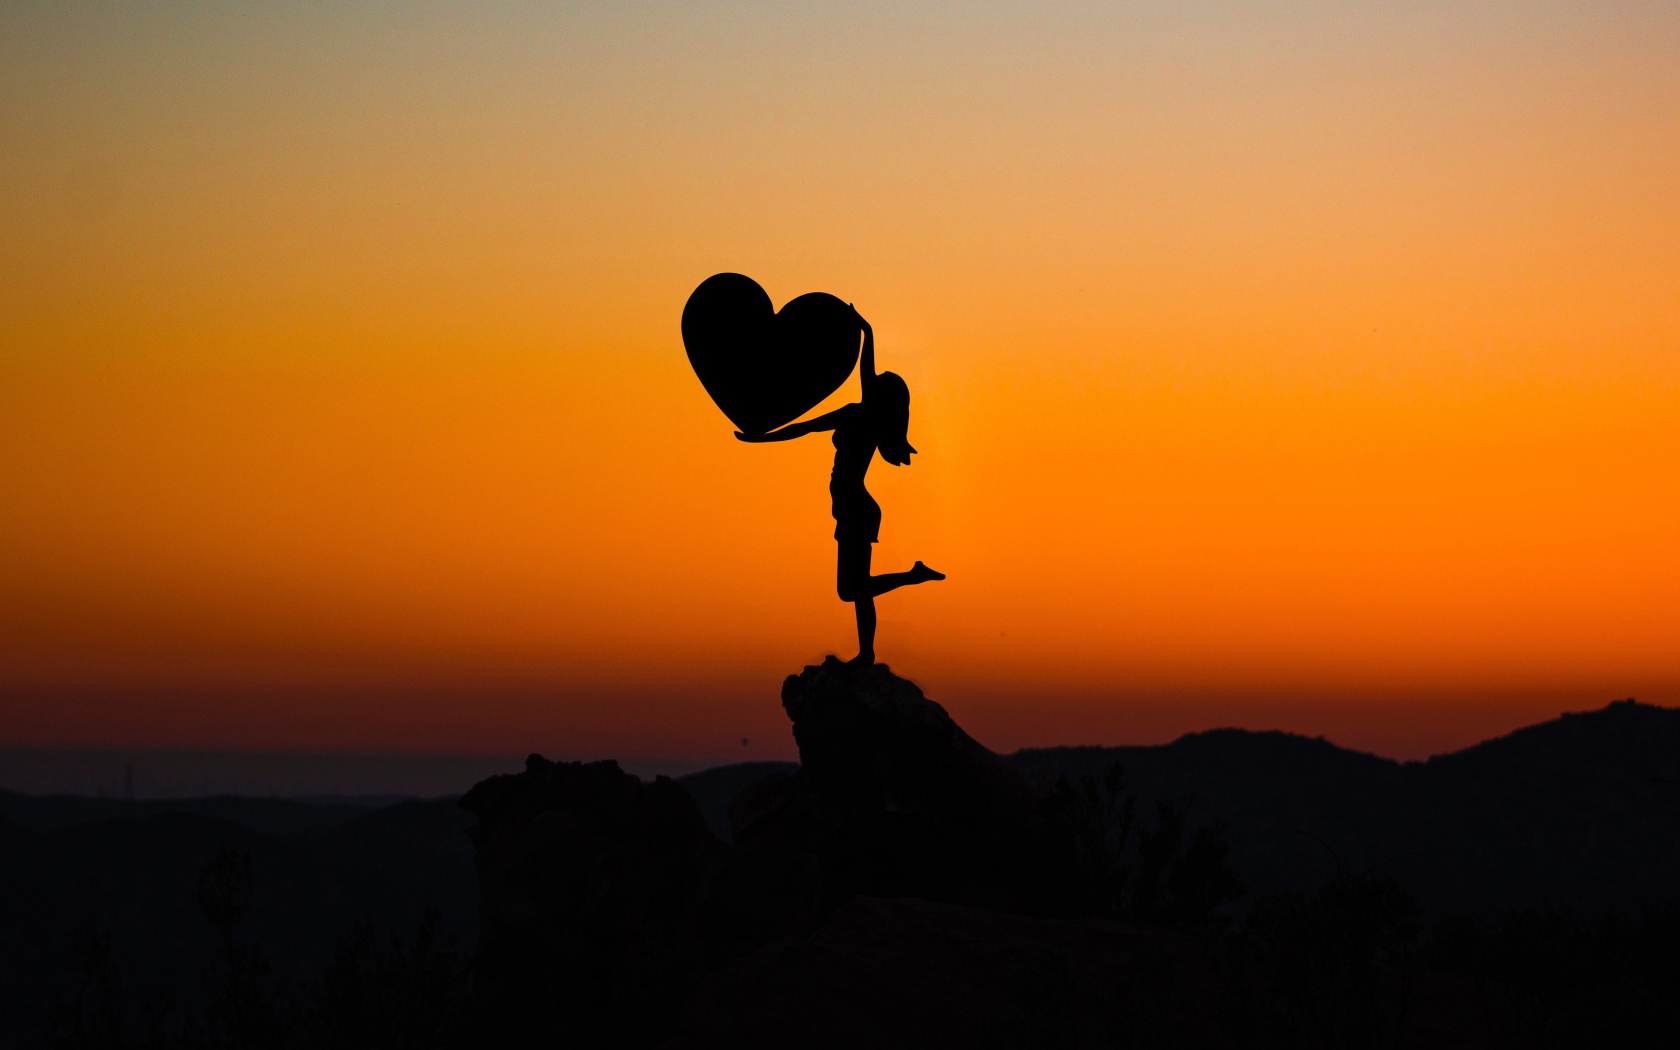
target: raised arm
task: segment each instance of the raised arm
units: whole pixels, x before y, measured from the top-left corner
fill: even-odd
[[[809,433],[832,430],[839,424],[842,409],[838,409],[806,421],[793,423],[774,431],[758,435],[751,435],[738,431],[734,432],[737,439],[749,443],[761,443],[791,440]]]
[[[873,333],[872,326],[856,310],[854,305],[853,310],[862,332],[863,340],[860,360],[858,369],[862,385],[866,389],[873,384],[876,377]]]

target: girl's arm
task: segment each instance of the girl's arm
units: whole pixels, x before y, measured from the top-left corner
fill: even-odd
[[[865,389],[871,386],[876,377],[873,333],[872,326],[856,310],[854,305],[853,311],[863,333],[863,341],[859,369],[859,373],[862,384]]]
[[[833,430],[839,424],[841,414],[845,409],[837,409],[821,416],[802,422],[793,423],[774,431],[758,435],[750,435],[736,430],[735,435],[742,442],[758,443],[786,441],[815,432]]]

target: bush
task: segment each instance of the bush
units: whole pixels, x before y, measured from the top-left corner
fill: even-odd
[[[382,943],[369,923],[353,931],[340,942],[330,962],[289,996],[276,987],[260,947],[240,936],[239,924],[249,904],[254,880],[251,856],[243,851],[222,849],[202,868],[197,902],[215,932],[216,954],[206,973],[202,1008],[178,1011],[171,1002],[147,1002],[131,1014],[123,1003],[121,969],[108,932],[77,938],[74,950],[84,978],[75,997],[56,1006],[47,1044],[58,1050],[316,1050],[441,1050],[462,1044],[470,983],[466,956],[454,937],[440,933],[441,915],[428,910],[412,939],[391,935]]]
[[[1094,911],[1143,923],[1187,928],[1206,924],[1219,906],[1237,897],[1241,887],[1230,863],[1226,827],[1219,821],[1210,822],[1189,832],[1189,806],[1165,800],[1156,804],[1152,821],[1139,819],[1137,800],[1128,789],[1122,767],[1114,763],[1100,777],[1058,778],[1045,789],[1042,806],[1047,817],[1065,832],[1073,845]]]

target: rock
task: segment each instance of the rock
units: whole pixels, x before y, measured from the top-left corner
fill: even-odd
[[[856,667],[832,658],[785,680],[782,696],[800,752],[801,768],[790,777],[766,779],[742,794],[730,808],[736,843],[811,854],[821,859],[834,904],[854,894],[930,899],[1033,912],[1061,912],[1073,907],[1071,855],[1061,837],[1040,816],[1038,799],[1024,777],[1003,759],[977,743],[913,683],[895,675],[884,665]]]
[[[854,896],[909,897],[1044,915],[1078,910],[1071,849],[1039,814],[1037,799],[1020,773],[964,733],[942,708],[884,666],[852,667],[832,658],[785,681],[782,694],[803,762],[794,774],[775,773],[752,784],[728,806],[734,845],[716,839],[689,794],[669,779],[644,784],[612,763],[554,763],[532,755],[523,774],[493,778],[476,786],[461,803],[481,819],[474,833],[481,886],[481,934],[475,979],[491,1042],[539,1041],[591,1047],[652,1047],[671,1032],[681,1002],[695,983],[774,943],[809,937]]]
[[[677,1006],[702,967],[705,937],[698,903],[703,875],[724,848],[708,830],[694,802],[680,786],[662,777],[646,785],[611,762],[554,763],[532,754],[522,775],[494,777],[475,786],[460,803],[480,818],[473,834],[480,880],[481,928],[474,984],[482,1008],[484,1045],[535,1039],[594,1047],[653,1046],[671,1027]]]
[[[730,805],[745,789],[774,774],[790,774],[799,768],[795,762],[755,761],[716,767],[676,778],[677,783],[684,787],[695,800],[714,835],[726,842],[733,841],[728,811]]]
[[[936,703],[927,699],[915,684],[893,674],[885,664],[855,667],[830,657],[820,666],[808,668],[783,682],[782,697],[801,755],[801,768],[815,787],[836,798],[846,794],[862,805],[884,805],[939,821],[1019,824],[1032,818],[1037,803],[1022,776],[1008,763],[976,742]]]

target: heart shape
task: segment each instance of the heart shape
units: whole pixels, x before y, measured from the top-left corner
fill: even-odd
[[[832,294],[810,293],[796,297],[776,312],[767,293],[751,278],[735,273],[719,273],[703,281],[690,296],[682,314],[682,336],[691,365],[706,390],[728,418],[743,432],[758,435],[797,419],[838,389],[852,373],[859,353],[860,328],[851,307]]]

